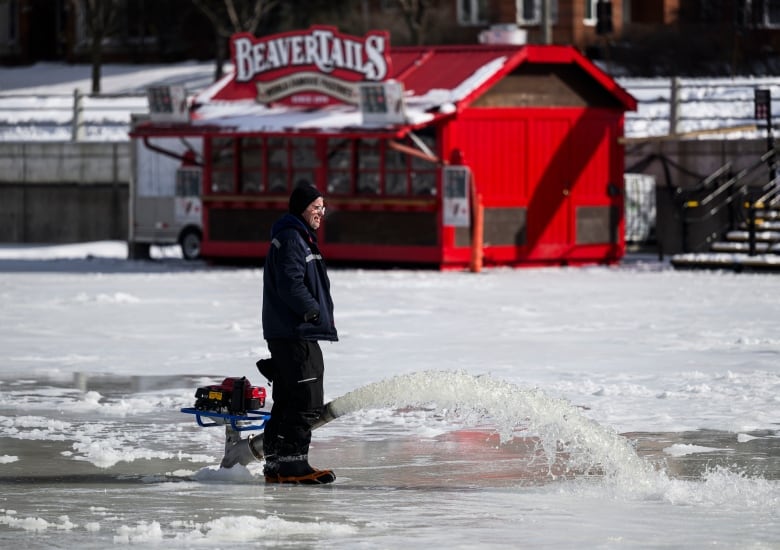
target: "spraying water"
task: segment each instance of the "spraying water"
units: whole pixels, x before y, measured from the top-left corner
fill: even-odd
[[[364,386],[335,399],[329,403],[317,427],[338,417],[364,409],[383,408],[433,407],[444,414],[473,423],[490,422],[498,432],[503,443],[519,435],[535,437],[550,466],[548,473],[554,477],[552,466],[564,458],[565,463],[564,472],[592,472],[598,469],[605,477],[628,482],[633,486],[653,483],[658,474],[651,465],[639,457],[628,440],[583,415],[580,409],[565,400],[553,398],[536,389],[523,389],[510,383],[497,380],[486,375],[475,376],[463,372],[425,371],[399,376]]]

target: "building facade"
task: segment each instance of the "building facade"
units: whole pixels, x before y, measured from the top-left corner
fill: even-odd
[[[642,56],[661,60],[659,70],[687,72],[703,69],[748,73],[765,59],[780,57],[780,3],[774,0],[432,0],[428,2],[406,2],[406,11],[398,0],[343,0],[330,3],[334,7],[296,16],[283,4],[265,20],[268,32],[285,31],[313,24],[329,24],[359,35],[374,27],[387,29],[396,45],[466,44],[479,41],[480,34],[497,25],[519,29],[529,44],[552,44],[573,46],[593,59],[611,57],[638,71]],[[218,39],[211,23],[190,0],[118,0],[116,25],[103,42],[104,61],[155,62],[214,58]],[[84,18],[83,0],[0,0],[0,64],[21,64],[55,60],[83,62],[89,61],[89,34]],[[609,14],[610,32],[599,26],[599,10]],[[675,56],[683,48],[693,60],[690,65],[681,64]]]

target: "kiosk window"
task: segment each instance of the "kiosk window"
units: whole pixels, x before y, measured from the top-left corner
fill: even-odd
[[[352,141],[345,139],[328,139],[328,145],[327,163],[328,173],[327,190],[329,194],[347,194],[351,192],[352,166]]]
[[[265,150],[262,138],[246,138],[241,141],[241,186],[242,192],[249,193],[257,193],[264,191],[264,174],[263,176]]]
[[[304,180],[312,184],[316,184],[316,171],[320,166],[320,162],[316,148],[316,140],[313,138],[295,138],[290,140],[291,165],[293,169],[293,183]]]
[[[232,138],[214,138],[211,143],[211,191],[215,193],[231,193],[235,192],[235,140]]]
[[[360,140],[358,148],[358,161],[357,194],[379,194],[381,190],[380,185],[380,169],[381,161],[380,144],[378,140],[374,139],[368,140]]]
[[[268,138],[267,142],[268,154],[268,188],[271,193],[287,193],[288,189],[288,156],[287,141],[282,138]]]
[[[436,194],[436,176],[435,172],[416,172],[412,174],[412,193],[415,195],[428,195],[432,196]]]
[[[407,157],[402,153],[387,147],[385,154],[385,162],[384,166],[385,176],[385,191],[387,195],[406,195],[408,192],[408,183],[409,179]]]
[[[416,157],[411,157],[412,177],[412,195],[429,195],[431,196],[436,194],[436,181],[437,169],[436,165],[429,161]],[[436,144],[434,136],[424,135],[419,137],[427,147],[432,151],[436,151]]]
[[[409,154],[402,149],[393,148],[386,139],[361,138],[352,140],[348,139],[330,138],[327,142],[327,193],[346,195],[350,194],[400,197],[411,196],[435,196],[439,170],[436,163]],[[430,135],[419,136],[435,155],[436,141],[432,131]],[[409,141],[403,144],[410,148],[418,148],[418,144]]]
[[[316,153],[316,141],[312,138],[291,139],[292,163],[295,168],[315,168],[319,167],[319,160]]]
[[[357,190],[358,194],[379,194],[380,184],[379,172],[361,172],[358,177],[357,186]]]

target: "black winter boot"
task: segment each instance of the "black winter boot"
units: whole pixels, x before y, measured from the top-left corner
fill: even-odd
[[[297,455],[293,456],[277,456],[277,463],[278,467],[275,472],[270,470],[265,475],[266,483],[305,484],[325,484],[332,483],[336,478],[335,473],[331,470],[321,470],[313,468],[308,464],[308,455]]]
[[[265,463],[263,469],[264,476],[266,477],[266,481],[270,477],[278,476],[279,466],[278,458],[275,454],[271,455],[265,454]]]

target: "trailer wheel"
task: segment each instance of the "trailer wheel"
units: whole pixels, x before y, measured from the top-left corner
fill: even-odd
[[[187,260],[197,260],[200,256],[202,235],[197,229],[188,229],[180,236],[180,244],[183,257]]]

